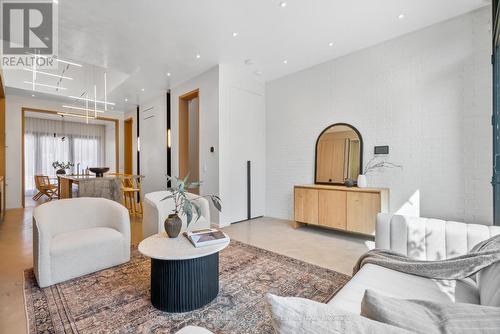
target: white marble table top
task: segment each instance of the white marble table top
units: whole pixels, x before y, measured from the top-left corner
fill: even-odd
[[[219,252],[228,246],[230,242],[229,237],[227,241],[223,243],[196,248],[185,236],[181,234],[176,238],[169,238],[165,232],[148,237],[141,242],[140,241],[138,248],[139,252],[148,257],[161,260],[187,260],[207,256]]]

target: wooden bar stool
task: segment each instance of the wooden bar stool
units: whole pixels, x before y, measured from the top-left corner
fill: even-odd
[[[124,205],[129,209],[130,214],[135,215],[142,215],[143,213],[142,193],[141,184],[141,176],[137,175],[121,174],[120,177],[122,184],[122,188],[124,201]],[[139,201],[137,204],[135,198],[137,193],[139,197]]]

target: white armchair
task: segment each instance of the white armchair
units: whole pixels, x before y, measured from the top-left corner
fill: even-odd
[[[168,215],[172,213],[174,208],[174,203],[173,199],[161,200],[170,194],[168,191],[158,191],[156,192],[149,193],[144,196],[143,236],[145,238],[158,233],[164,232],[164,222]],[[201,229],[210,227],[210,218],[209,203],[207,199],[202,198],[195,194],[186,193],[189,198],[192,199],[198,197],[196,200],[201,209],[201,217],[195,222],[191,222],[189,226],[189,230]],[[180,216],[183,224],[181,231],[182,234],[187,228],[186,216]]]
[[[33,259],[35,276],[40,287],[44,287],[107,268],[124,263],[130,260],[130,222],[128,210],[117,202],[102,198],[74,198],[60,200],[46,203],[34,209],[33,216]]]

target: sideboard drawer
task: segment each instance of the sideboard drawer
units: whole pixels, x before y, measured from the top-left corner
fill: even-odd
[[[326,190],[319,190],[319,225],[321,225],[333,228],[344,230],[346,229],[346,192],[342,191]]]
[[[313,189],[295,188],[294,198],[295,206],[294,210],[295,216],[295,221],[303,223],[312,224],[318,224],[318,190]]]
[[[381,212],[381,199],[380,194],[374,193],[352,192],[347,194],[347,230],[359,233],[371,235],[375,235],[375,227],[376,217],[379,212]]]

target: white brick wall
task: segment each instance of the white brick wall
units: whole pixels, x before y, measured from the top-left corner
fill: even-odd
[[[420,192],[420,214],[425,216],[488,224],[492,223],[491,161],[492,139],[490,122],[491,108],[490,18],[491,6],[346,56],[270,82],[266,86],[267,115],[266,158],[267,187],[266,215],[275,217],[293,218],[292,188],[294,184],[312,183],[314,179],[314,147],[317,136],[328,125],[338,122],[350,123],[359,129],[364,139],[365,164],[372,155],[374,145],[390,145],[390,161],[404,165],[404,170],[390,170],[369,176],[369,186],[389,187],[391,191],[391,211],[397,211],[416,191]]]

